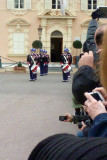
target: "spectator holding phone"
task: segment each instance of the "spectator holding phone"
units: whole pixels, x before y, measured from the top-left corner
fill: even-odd
[[[72,87],[72,92],[74,96],[74,97],[79,103],[84,104],[86,96],[85,98],[84,93],[85,92],[90,92],[96,87],[100,87],[99,74],[94,69],[94,59],[93,52],[91,51],[88,52],[90,53],[85,53],[81,58],[79,61],[79,68],[76,74],[74,75]],[[99,27],[98,28],[95,33],[95,40],[97,47],[98,51],[97,55],[99,53],[101,53],[102,49],[102,43],[105,30],[106,32],[107,25],[105,24],[104,24]],[[82,123],[83,125],[83,127],[81,129],[81,133],[85,131],[85,134],[86,132],[86,130],[85,130],[86,126],[86,125]],[[85,51],[86,49],[86,44],[85,46]],[[81,134],[82,136],[83,138],[83,134]],[[99,73],[99,68],[98,71]],[[69,119],[69,114],[68,117]],[[79,136],[78,133],[77,135]]]
[[[89,93],[85,93],[85,95],[87,99],[85,103],[84,109],[86,110],[93,120],[93,125],[89,131],[89,132],[88,136],[91,137],[107,137],[107,112],[106,108],[107,104],[107,74],[107,44],[106,45],[107,41],[107,31],[106,29],[105,34],[103,40],[102,48],[103,48],[101,55],[100,73],[100,77],[101,83],[104,87],[105,88],[97,88],[93,91],[99,91],[101,93],[105,100],[103,103],[100,101],[95,100]]]

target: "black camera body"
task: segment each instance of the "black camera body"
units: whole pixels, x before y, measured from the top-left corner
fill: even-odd
[[[92,126],[92,120],[90,116],[88,115],[74,115],[72,119],[71,124],[73,121],[73,123],[78,125],[78,128],[81,128],[82,126],[82,120],[88,127]]]
[[[92,11],[92,15],[91,15],[93,19],[107,18],[107,7],[98,7],[97,10],[96,9],[93,13]]]

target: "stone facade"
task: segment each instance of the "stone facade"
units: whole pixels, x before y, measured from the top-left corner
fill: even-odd
[[[0,32],[1,30],[0,39],[1,44],[0,51],[0,56],[11,59],[17,61],[25,61],[30,49],[32,46],[32,42],[39,39],[38,32],[38,27],[40,26],[42,27],[42,31],[41,40],[43,44],[43,48],[45,48],[51,56],[51,36],[54,31],[58,31],[62,33],[63,37],[62,46],[62,50],[63,50],[65,46],[69,49],[73,56],[74,55],[76,54],[76,50],[72,47],[72,44],[75,39],[79,39],[83,42],[85,41],[86,37],[87,29],[89,22],[92,18],[90,16],[93,10],[88,10],[87,8],[87,4],[88,0],[66,0],[67,2],[65,13],[65,17],[64,14],[63,16],[60,9],[52,9],[52,0],[25,0],[25,7],[22,9],[15,9],[14,6],[14,0],[2,0],[1,6],[0,9],[0,17],[1,21]],[[24,37],[23,41],[24,47],[23,52],[19,50],[20,52],[19,54],[18,52],[18,48],[16,43],[16,51],[15,48],[15,36],[17,37],[18,33],[21,35],[21,32]],[[107,6],[107,0],[97,0],[97,6]],[[106,19],[99,21],[99,24],[106,23]],[[3,59],[3,62],[10,62],[8,61]]]

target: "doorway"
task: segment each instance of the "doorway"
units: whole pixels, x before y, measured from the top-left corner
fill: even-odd
[[[62,33],[58,31],[54,31],[51,35],[51,62],[60,62],[60,57],[62,52],[63,46],[63,38]]]
[[[62,52],[62,38],[51,38],[51,62],[59,62],[60,61],[60,57]]]

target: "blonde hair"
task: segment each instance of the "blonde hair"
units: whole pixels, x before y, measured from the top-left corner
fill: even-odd
[[[103,49],[101,54],[101,58],[100,71],[100,79],[101,83],[106,90],[107,92],[107,28],[106,31],[104,33],[103,41],[102,45],[102,49]]]

